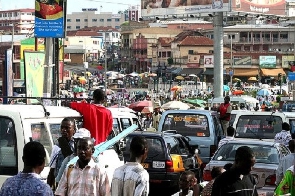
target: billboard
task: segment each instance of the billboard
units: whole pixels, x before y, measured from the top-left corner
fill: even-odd
[[[13,81],[14,77],[12,65],[12,49],[7,49],[5,52],[5,64],[3,72],[4,72],[4,76],[2,81],[3,81],[2,85],[3,91],[3,95],[6,96],[13,96]],[[3,98],[3,103],[6,104],[8,103],[8,99],[6,97],[4,100]]]
[[[276,56],[259,56],[259,64],[260,68],[276,68]]]
[[[64,4],[64,0],[55,0],[47,1],[35,0],[35,33],[34,31],[35,37],[50,38],[63,38],[65,37],[64,24],[64,9],[63,11]]]
[[[242,12],[255,13],[265,14],[270,15],[268,14],[277,15],[285,15],[286,1],[284,0],[232,0],[232,11]]]
[[[44,73],[45,53],[44,52],[40,52],[24,51],[24,57],[25,75],[26,95],[28,97],[43,97],[43,93]],[[29,101],[28,99],[28,103],[32,103]]]
[[[295,65],[295,61],[294,56],[282,56],[282,68],[290,68],[290,67]]]
[[[241,67],[239,66],[246,67],[251,67],[252,63],[252,57],[250,56],[234,56],[233,59],[233,66],[236,67]]]
[[[214,66],[214,56],[212,55],[204,55],[204,67],[207,68],[213,68]]]
[[[157,16],[178,15],[202,13],[222,12],[226,12],[231,11],[229,0],[196,0],[184,1],[162,0],[157,0],[153,1],[149,0],[141,0],[141,15],[144,16]]]

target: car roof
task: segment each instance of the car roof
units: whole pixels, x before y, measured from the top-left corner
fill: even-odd
[[[230,140],[226,143],[228,144],[232,144],[230,143],[237,144],[252,145],[257,145],[272,146],[276,146],[280,144],[278,143],[277,143],[270,141],[265,141],[257,139],[246,139],[242,138],[244,139],[238,139]]]
[[[161,132],[162,133],[151,131],[133,131],[135,132],[128,134],[131,135],[140,135],[144,137],[154,136],[165,137],[170,137],[168,136],[175,137],[184,137],[180,134],[176,133],[163,132],[165,133]]]

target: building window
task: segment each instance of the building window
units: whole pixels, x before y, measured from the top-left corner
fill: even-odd
[[[71,22],[71,19],[67,19],[67,22]]]
[[[76,19],[76,22],[80,22],[80,19]]]
[[[89,26],[84,26],[84,28],[87,28]]]
[[[80,26],[76,26],[76,29],[80,29]]]
[[[193,54],[194,51],[192,50],[188,50],[188,54]]]
[[[100,19],[100,22],[104,22],[104,19]]]
[[[88,22],[88,19],[84,19],[84,22]]]
[[[120,22],[120,19],[117,19],[116,17],[115,22]]]
[[[67,26],[67,29],[71,29],[71,26]]]
[[[92,22],[97,22],[97,19],[92,19]]]
[[[111,19],[107,19],[107,22],[111,22],[112,20]]]
[[[120,26],[115,26],[116,29],[120,29]]]

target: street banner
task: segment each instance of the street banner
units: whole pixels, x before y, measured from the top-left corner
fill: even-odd
[[[259,56],[259,64],[260,68],[276,68],[276,56]]]

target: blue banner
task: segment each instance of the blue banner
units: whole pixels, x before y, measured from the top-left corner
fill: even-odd
[[[48,38],[63,38],[65,37],[64,24],[64,13],[65,13],[63,9],[64,7],[64,0],[57,0],[47,1],[35,0],[35,31],[34,33],[35,37]]]
[[[288,76],[289,81],[295,81],[295,72],[290,72],[289,71]]]

